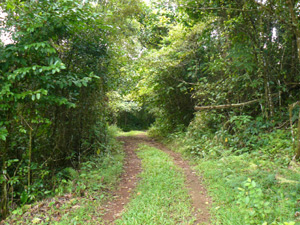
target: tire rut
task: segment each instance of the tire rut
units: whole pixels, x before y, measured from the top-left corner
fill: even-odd
[[[210,216],[209,209],[212,202],[201,180],[201,177],[197,176],[195,171],[191,169],[188,162],[182,159],[181,154],[172,151],[162,144],[152,139],[145,135],[138,135],[130,137],[120,137],[119,140],[124,142],[124,149],[126,154],[124,166],[124,170],[118,190],[113,195],[114,199],[106,204],[105,209],[106,211],[103,217],[105,224],[114,224],[114,221],[120,217],[125,205],[130,202],[130,195],[138,184],[138,174],[142,172],[141,165],[141,160],[137,156],[134,150],[138,147],[139,144],[145,144],[159,149],[165,152],[171,156],[176,166],[182,168],[186,178],[186,182],[185,183],[191,197],[193,209],[193,214],[196,219],[194,224],[210,224]]]
[[[107,203],[105,207],[105,213],[102,218],[105,224],[114,224],[114,221],[118,219],[124,209],[124,207],[130,200],[130,195],[137,185],[138,179],[137,175],[142,171],[141,166],[141,160],[137,156],[134,150],[138,147],[138,144],[142,141],[137,137],[119,137],[118,140],[124,142],[124,149],[126,156],[125,155],[124,169],[119,186],[116,192],[113,193],[113,200]]]

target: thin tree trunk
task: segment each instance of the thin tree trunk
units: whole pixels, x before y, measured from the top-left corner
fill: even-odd
[[[32,154],[32,130],[30,126],[29,133],[29,141],[28,156],[28,161],[29,159],[28,164],[28,191],[29,191],[31,184],[31,170]]]
[[[299,110],[298,123],[298,128],[297,141],[297,145],[296,154],[295,158],[298,159],[300,158],[300,112]]]
[[[265,113],[267,120],[269,117],[269,111],[267,110],[269,105],[268,90],[267,81],[266,74],[263,74],[264,83],[265,97],[265,112],[267,113]]]
[[[1,213],[3,218],[6,218],[8,215],[9,210],[8,209],[9,196],[8,195],[8,185],[7,166],[7,162],[10,143],[11,124],[9,124],[7,128],[8,134],[8,136],[7,136],[4,144],[2,162],[2,178],[3,180],[1,190],[2,194],[1,199]],[[11,114],[9,110],[7,113],[7,121],[10,122],[11,122]]]
[[[289,108],[289,116],[290,124],[292,139],[293,145],[293,149],[295,149],[295,137],[293,127],[293,123],[292,119],[293,115],[292,112],[294,107],[294,103],[293,105],[290,105]]]
[[[7,182],[7,178],[6,174],[7,168],[7,162],[6,164],[7,159],[7,155],[8,143],[6,139],[5,143],[3,155],[2,160],[3,165],[2,166],[2,185],[1,190],[2,194],[1,199],[1,215],[3,219],[7,217],[8,213],[8,199]]]
[[[267,82],[268,94],[268,99],[270,111],[270,117],[272,118],[274,114],[274,110],[273,101],[271,94],[270,85],[269,81]]]

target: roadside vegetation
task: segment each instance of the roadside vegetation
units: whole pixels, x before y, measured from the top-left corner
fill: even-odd
[[[115,59],[121,54],[125,58],[124,53],[119,51],[116,37],[123,37],[122,29],[127,26],[125,18],[129,18],[140,9],[134,4],[127,4],[127,2],[111,1],[105,4],[97,4],[91,1],[71,0],[21,1],[8,0],[0,2],[0,38],[3,33],[9,37],[10,41],[0,42],[0,185],[0,221],[8,216],[17,208],[54,195],[65,178],[65,174],[69,168],[76,171],[80,170],[88,158],[95,156],[100,158],[111,152],[110,135],[108,131],[109,111],[107,93],[117,87],[118,73],[113,71],[117,64]]]
[[[227,141],[218,139],[216,136],[198,135],[190,133],[180,133],[174,134],[168,139],[168,143],[172,149],[180,152],[191,161],[191,164],[198,173],[198,175],[204,177],[209,193],[213,199],[213,204],[211,209],[211,213],[213,218],[213,224],[265,224],[276,224],[280,225],[287,224],[291,225],[300,223],[299,213],[300,209],[299,199],[300,177],[300,167],[295,161],[291,161],[292,156],[294,155],[289,137],[288,132],[278,131],[273,132],[262,137],[263,143],[256,144],[251,152],[236,152],[233,147],[229,147],[230,138]]]
[[[13,211],[11,215],[5,220],[4,224],[48,224],[99,224],[103,223],[101,217],[105,211],[104,204],[112,198],[111,193],[117,187],[123,169],[124,153],[121,144],[113,138],[110,141],[112,148],[110,152],[100,152],[96,155],[86,158],[82,164],[79,170],[75,170],[69,167],[64,169],[60,174],[62,178],[60,183],[54,191],[53,196],[32,204],[25,204]],[[113,137],[117,136],[114,132]]]

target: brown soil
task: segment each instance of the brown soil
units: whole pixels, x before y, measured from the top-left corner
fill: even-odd
[[[196,175],[196,172],[191,169],[188,162],[182,159],[180,154],[172,151],[163,145],[150,138],[145,135],[139,135],[132,137],[121,137],[120,140],[124,142],[124,147],[126,154],[124,172],[122,176],[119,188],[114,194],[114,199],[106,205],[106,212],[103,218],[106,222],[106,224],[113,224],[115,220],[119,218],[123,210],[125,205],[129,202],[130,194],[136,186],[138,181],[137,175],[141,172],[141,163],[134,151],[138,146],[138,144],[146,144],[153,147],[157,148],[165,152],[170,155],[173,159],[175,164],[176,165],[183,169],[186,179],[186,186],[188,189],[192,200],[193,210],[194,215],[196,219],[195,224],[210,224],[210,218],[209,209],[211,204],[211,200],[208,196],[205,188],[203,185],[200,177]]]
[[[141,161],[137,156],[134,151],[138,146],[141,141],[139,137],[120,137],[119,140],[124,142],[124,150],[126,154],[124,166],[124,172],[122,175],[118,190],[113,194],[114,197],[112,201],[107,203],[105,209],[106,211],[103,217],[105,224],[113,224],[114,221],[119,218],[125,206],[129,201],[130,194],[137,184],[138,179],[137,176],[141,171]]]

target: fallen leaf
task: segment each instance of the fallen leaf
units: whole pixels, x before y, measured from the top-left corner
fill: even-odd
[[[41,222],[42,220],[39,218],[34,218],[32,221],[33,224],[36,224]]]
[[[71,208],[76,209],[81,207],[79,205],[75,205]]]

